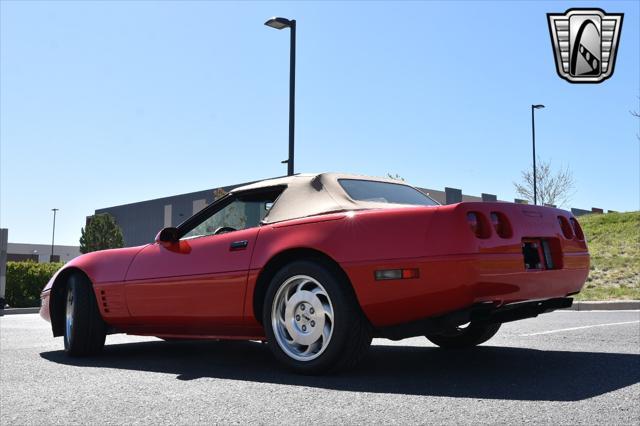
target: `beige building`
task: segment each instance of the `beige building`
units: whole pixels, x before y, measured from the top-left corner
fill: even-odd
[[[45,263],[50,261],[51,249],[51,245],[41,244],[15,243],[9,242],[7,246],[7,261],[21,261],[32,260],[41,263]],[[54,261],[67,262],[81,254],[78,246],[54,245]]]

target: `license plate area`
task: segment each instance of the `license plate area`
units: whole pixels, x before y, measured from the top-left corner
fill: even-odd
[[[561,268],[561,262],[559,258],[559,249],[557,242],[552,239],[528,238],[522,240],[522,250],[525,270],[530,271],[537,271],[555,269]]]

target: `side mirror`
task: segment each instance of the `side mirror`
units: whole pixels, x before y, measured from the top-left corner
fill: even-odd
[[[178,238],[179,233],[178,229],[174,227],[168,227],[164,228],[156,235],[155,240],[156,243],[174,243],[178,241],[179,237]]]

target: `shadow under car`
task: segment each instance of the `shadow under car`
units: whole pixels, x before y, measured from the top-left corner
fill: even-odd
[[[575,401],[590,398],[640,382],[640,355],[616,353],[549,351],[521,348],[482,346],[467,350],[447,350],[429,347],[394,346],[374,345],[358,368],[346,372],[324,376],[300,376],[282,369],[273,358],[266,344],[254,342],[202,341],[166,342],[165,341],[106,345],[102,355],[89,358],[70,358],[62,351],[42,352],[41,357],[51,362],[81,367],[97,367],[176,374],[178,380],[192,380],[202,378],[217,378],[311,387],[345,391],[514,400]]]

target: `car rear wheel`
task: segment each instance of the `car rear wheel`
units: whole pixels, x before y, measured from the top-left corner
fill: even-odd
[[[305,261],[296,261],[284,267],[273,277],[265,298],[263,310],[263,323],[270,348],[277,359],[294,371],[305,374],[316,374],[350,368],[362,359],[371,343],[371,327],[358,305],[349,283],[328,265],[319,262]]]
[[[98,309],[91,282],[82,274],[73,274],[68,278],[65,307],[64,349],[67,354],[73,356],[82,356],[95,354],[101,351],[104,345],[106,334],[106,327]]]
[[[431,342],[443,348],[458,349],[476,346],[487,341],[495,335],[500,328],[501,324],[486,324],[470,323],[465,327],[458,327],[451,333],[440,335],[432,335],[426,336]]]

